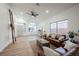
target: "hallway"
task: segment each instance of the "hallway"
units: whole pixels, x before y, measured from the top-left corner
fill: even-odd
[[[34,53],[32,48],[34,48],[32,47],[33,45],[29,43],[33,43],[33,42],[36,37],[35,36],[24,36],[24,37],[19,37],[19,38],[17,38],[17,41],[15,42],[15,44],[10,44],[5,50],[4,49],[2,53],[0,53],[0,55],[2,55],[2,56],[34,56],[36,54]],[[33,40],[32,40],[33,39]],[[31,45],[32,45],[32,46]]]

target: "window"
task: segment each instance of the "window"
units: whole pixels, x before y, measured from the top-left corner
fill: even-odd
[[[61,21],[57,23],[58,25],[58,33],[61,34],[67,34],[68,30],[68,20],[64,20],[66,21]]]
[[[51,32],[56,33],[56,23],[51,23]]]
[[[67,34],[68,30],[68,20],[63,20],[65,21],[54,22],[56,23],[51,23],[51,30],[50,28],[51,32],[56,33],[63,34]]]
[[[36,23],[30,23],[28,27],[28,31],[31,32],[35,32],[36,30]]]

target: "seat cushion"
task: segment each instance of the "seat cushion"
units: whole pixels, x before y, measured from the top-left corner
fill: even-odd
[[[54,50],[56,51],[63,55],[64,53],[65,55],[66,51],[64,48],[60,47]]]
[[[60,54],[54,50],[50,48],[43,46],[44,54],[47,56],[59,56]]]
[[[75,44],[69,41],[69,40],[67,41],[66,42],[66,43],[64,47],[65,48],[69,51],[71,48],[76,46],[78,44]]]
[[[51,36],[53,36],[51,37],[55,39],[56,35],[56,34],[53,33]]]
[[[48,43],[50,42],[44,39],[40,39],[37,41],[39,41],[44,44],[44,43]]]

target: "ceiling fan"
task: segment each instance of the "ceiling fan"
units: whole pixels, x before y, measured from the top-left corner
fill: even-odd
[[[36,17],[40,15],[36,12],[34,11],[36,10],[30,10],[32,11],[28,11],[26,14],[33,16],[31,17]],[[40,6],[40,4],[38,3],[36,3],[36,6]]]
[[[33,17],[36,17],[40,15],[34,11],[29,11],[27,14]]]

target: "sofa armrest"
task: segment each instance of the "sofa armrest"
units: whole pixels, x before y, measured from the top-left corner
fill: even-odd
[[[65,54],[63,55],[66,56],[79,56],[79,45],[77,45],[74,47]]]
[[[44,54],[47,56],[60,56],[60,54],[54,50],[50,48],[43,46]]]

